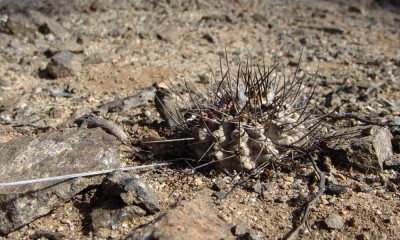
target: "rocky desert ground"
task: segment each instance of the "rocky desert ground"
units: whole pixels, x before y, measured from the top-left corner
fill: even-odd
[[[330,0],[210,1],[205,0],[171,1],[110,0],[58,1],[33,0],[0,1],[0,184],[0,239],[399,239],[400,213],[400,37],[400,1],[361,0],[355,1]],[[308,108],[316,117],[324,115],[324,123],[337,137],[321,139],[313,150],[314,162],[324,177],[318,172],[310,159],[290,159],[271,161],[257,172],[226,169],[185,159],[191,154],[186,142],[164,142],[171,130],[155,98],[160,86],[174,86],[181,94],[187,94],[189,88],[203,94],[222,75],[229,65],[234,69],[247,63],[265,66],[269,69],[278,64],[279,72],[288,76],[299,68],[302,73],[308,72],[313,79],[298,95],[310,96]],[[3,183],[119,168],[149,165],[168,162],[172,165],[46,182],[7,186]],[[302,223],[308,205],[308,218]]]

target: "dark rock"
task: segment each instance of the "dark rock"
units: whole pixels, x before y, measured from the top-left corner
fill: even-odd
[[[387,158],[393,155],[391,140],[392,134],[385,127],[372,126],[374,127],[363,127],[345,128],[343,133],[339,131],[337,134],[342,134],[341,138],[334,139],[327,144],[328,152],[332,157],[333,162],[336,164],[346,165],[357,168],[359,170],[365,172],[378,172],[382,171],[383,163]]]
[[[0,144],[0,182],[11,182],[44,177],[55,176],[115,168],[119,166],[119,155],[116,148],[117,144],[115,137],[107,134],[100,129],[65,129],[61,131],[55,131],[35,137],[22,137],[6,143]],[[103,176],[78,178],[65,181],[39,183],[20,186],[0,188],[0,234],[6,234],[48,213],[55,208],[68,201],[75,195],[89,186],[102,183]]]
[[[46,16],[39,12],[35,11],[31,10],[33,11],[29,11],[29,13],[34,22],[39,26],[39,30],[42,34],[46,35],[50,33],[55,34],[53,35],[61,39],[67,39],[69,35],[66,29],[60,24],[56,21],[51,18]]]
[[[63,113],[64,113],[63,109],[58,107],[53,107],[49,109],[48,116],[51,118],[61,118]]]
[[[327,193],[330,194],[340,195],[346,193],[348,187],[343,185],[335,184],[330,184],[327,189]]]
[[[252,13],[252,18],[256,21],[263,22],[267,22],[268,20],[266,16],[258,13],[254,13],[253,15]]]
[[[63,51],[59,53],[58,53],[52,57],[52,58],[46,69],[49,74],[55,78],[60,78],[69,76],[78,75],[81,69],[82,65],[82,64],[79,58],[77,57],[72,53],[68,51]]]
[[[213,34],[207,33],[204,35],[203,34],[203,38],[207,40],[208,42],[213,43],[217,43],[217,40]]]
[[[95,11],[104,11],[108,9],[110,4],[112,3],[112,0],[94,0],[92,4],[90,6],[90,10]]]
[[[384,168],[387,169],[393,169],[397,171],[400,171],[400,154],[396,154],[392,156],[387,158],[384,162]]]
[[[344,226],[344,222],[342,217],[340,215],[336,214],[330,214],[324,221],[328,229],[340,229]]]
[[[354,6],[349,6],[348,11],[354,13],[361,14],[362,12],[361,8]]]
[[[46,231],[37,231],[28,238],[31,239],[40,239],[51,240],[55,240],[62,239],[64,236],[59,233],[50,232]]]
[[[395,133],[392,134],[396,135],[392,138],[392,142],[393,150],[397,153],[399,153],[400,151],[400,135],[399,135]],[[393,123],[398,124],[400,125],[400,123],[399,119],[394,119],[396,120],[392,120]]]
[[[365,193],[369,192],[373,190],[373,188],[366,184],[360,184],[361,185],[357,185],[355,188],[355,191],[359,192],[363,192]]]
[[[121,198],[123,202],[127,205],[134,205],[139,206],[145,210],[150,213],[155,213],[160,210],[158,197],[150,188],[146,181],[142,178],[136,176],[132,176],[127,173],[120,172],[116,172],[106,179],[103,185],[103,188],[106,196],[117,196]]]
[[[107,227],[111,227],[111,226],[122,222],[126,220],[131,219],[135,217],[140,217],[145,215],[146,211],[137,206],[127,206],[119,199],[116,198],[105,201],[100,207],[93,210],[91,214],[92,226],[95,232],[102,228]]]
[[[200,74],[199,76],[198,74],[199,79],[199,83],[206,84],[210,83],[210,80],[208,76],[204,74]]]
[[[341,105],[342,104],[341,97],[334,91],[327,94],[326,99],[325,106],[328,107],[337,107]]]
[[[173,207],[153,221],[134,230],[124,239],[131,239],[129,240],[144,239],[173,240],[184,239],[235,239],[229,231],[230,227],[229,225],[218,217],[215,211],[213,211],[212,205],[211,191],[206,189],[198,193],[199,194],[194,199],[180,203]]]

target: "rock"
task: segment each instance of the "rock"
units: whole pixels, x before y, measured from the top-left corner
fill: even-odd
[[[51,33],[55,36],[62,40],[68,38],[69,35],[66,29],[60,24],[56,21],[51,18],[46,16],[39,12],[31,10],[29,13],[34,23],[35,22],[39,27],[39,31],[45,35]]]
[[[361,14],[362,12],[361,8],[360,8],[356,6],[349,6],[348,9],[349,12],[354,13]]]
[[[337,107],[341,105],[342,103],[341,98],[337,92],[333,91],[326,95],[325,106],[328,107]],[[296,63],[297,65],[297,62]]]
[[[160,210],[158,196],[152,191],[147,183],[144,179],[137,176],[133,176],[128,173],[116,172],[106,179],[103,185],[103,188],[106,196],[117,196],[121,198],[123,202],[127,205],[135,205],[140,207],[144,209],[148,212],[153,214]]]
[[[203,35],[204,40],[205,39],[210,43],[217,43],[217,39],[216,38],[213,34],[209,33],[205,33],[207,34]]]
[[[392,141],[393,150],[397,153],[399,153],[400,151],[400,135],[398,135],[398,133],[394,132],[396,133],[391,132],[394,134],[394,138],[393,136]],[[400,119],[397,119],[390,121],[394,123],[396,124],[399,124],[400,126]]]
[[[169,26],[165,28],[164,28],[157,32],[157,37],[161,40],[163,40],[167,42],[173,43],[177,41],[180,37],[180,33],[178,27],[174,26]]]
[[[10,79],[6,79],[2,77],[0,77],[0,88],[2,88],[4,90],[8,90],[10,89],[12,85],[12,81]],[[0,105],[0,112],[4,111],[3,110]]]
[[[33,36],[33,35],[36,31],[36,27],[29,18],[21,14],[12,14],[9,18],[6,24],[6,28],[7,28],[9,32],[15,35],[24,35],[28,34]]]
[[[335,184],[330,184],[327,189],[327,193],[330,194],[340,195],[346,193],[348,187],[343,185]]]
[[[82,64],[79,58],[77,57],[72,53],[68,51],[63,51],[54,55],[51,60],[46,69],[49,74],[55,78],[60,78],[69,76],[78,75],[81,69],[82,65]]]
[[[281,196],[275,200],[277,201],[275,202],[281,203],[285,203],[289,201],[289,197],[287,195],[283,195]]]
[[[329,229],[340,229],[344,226],[344,222],[342,217],[340,215],[336,214],[330,214],[324,221],[326,225]]]
[[[104,11],[108,9],[110,4],[112,3],[112,0],[94,0],[90,6],[90,10],[95,11]]]
[[[387,158],[384,162],[384,168],[387,169],[393,169],[397,171],[400,171],[400,154],[396,154],[392,156]]]
[[[222,179],[216,179],[213,184],[211,188],[212,190],[220,192],[221,191],[225,191],[229,189],[229,187],[227,183]]]
[[[28,237],[31,239],[39,239],[52,240],[56,240],[64,238],[65,236],[61,235],[63,234],[57,233],[46,231],[38,231]]]
[[[15,38],[16,39],[11,40],[10,44],[8,45],[11,47],[16,50],[16,51],[19,55],[23,55],[26,49],[26,48],[19,40]]]
[[[227,196],[228,192],[222,191],[218,192],[211,193],[213,194],[211,195],[217,199],[217,200],[221,200],[225,198]]]
[[[0,182],[12,182],[30,179],[94,171],[119,167],[119,155],[116,148],[118,143],[114,137],[97,128],[98,129],[65,129],[44,134],[37,137],[22,137],[6,143],[0,144]],[[77,178],[66,181],[38,183],[20,186],[0,188],[0,234],[6,234],[48,213],[70,199],[75,195],[89,186],[102,183],[103,176]]]
[[[360,184],[355,187],[355,191],[359,192],[363,192],[365,193],[369,192],[373,190],[373,188],[366,184]]]
[[[329,142],[326,147],[328,148],[327,152],[330,154],[332,159],[335,164],[345,165],[356,168],[363,172],[378,172],[382,171],[383,163],[387,158],[393,155],[391,140],[392,136],[389,130],[383,127],[374,126],[372,127],[361,127],[347,128],[343,130],[345,132],[338,132],[337,134],[342,134],[340,138],[335,139]]]
[[[198,82],[202,84],[206,84],[210,83],[210,79],[207,75],[203,74],[199,74],[201,75],[198,75],[199,80]]]
[[[36,49],[36,51],[40,53],[45,53],[48,49],[49,51],[50,47],[45,40],[41,39],[35,39],[34,41],[34,45]]]
[[[127,206],[119,199],[115,198],[106,201],[98,208],[92,211],[91,215],[92,225],[95,232],[97,232],[100,228],[109,227],[116,224],[120,223],[126,220],[131,219],[135,217],[140,217],[145,215],[146,211],[137,206]]]
[[[134,230],[124,239],[131,239],[129,240],[144,239],[172,240],[185,239],[235,239],[230,232],[230,227],[227,223],[220,219],[212,209],[212,205],[211,190],[204,189],[203,191],[199,192],[195,198],[189,201],[186,201],[179,203],[151,222]]]
[[[256,240],[260,239],[255,233],[254,231],[250,229],[248,225],[242,222],[238,224],[233,228],[232,229],[232,233],[236,236],[238,240]]]
[[[263,187],[261,183],[260,182],[256,182],[255,184],[251,186],[251,191],[257,193],[261,194],[263,189]]]
[[[249,232],[250,229],[248,225],[242,222],[238,224],[231,230],[233,230],[233,234],[236,236],[239,236],[244,235]]]

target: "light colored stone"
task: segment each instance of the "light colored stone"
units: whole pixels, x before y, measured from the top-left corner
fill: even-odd
[[[336,214],[330,214],[324,221],[326,225],[329,229],[340,229],[344,226],[344,222],[342,217],[340,215]]]
[[[22,137],[6,143],[0,144],[0,182],[4,183],[39,178],[102,170],[119,167],[119,155],[116,149],[117,144],[115,137],[107,134],[97,127],[96,129],[65,129],[44,134],[35,137]],[[48,213],[65,202],[89,186],[100,184],[104,176],[77,178],[66,181],[48,182],[11,187],[0,187],[0,234],[6,234]]]

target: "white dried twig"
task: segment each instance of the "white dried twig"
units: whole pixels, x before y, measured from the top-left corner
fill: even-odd
[[[111,169],[97,171],[80,173],[65,175],[42,178],[39,178],[27,180],[12,182],[4,183],[0,183],[0,187],[12,187],[31,184],[46,182],[55,181],[60,181],[67,180],[80,177],[85,177],[98,175],[111,173],[115,171],[131,171],[149,168],[168,166],[174,164],[173,162],[169,163],[162,163],[146,165],[132,167],[128,167]]]

